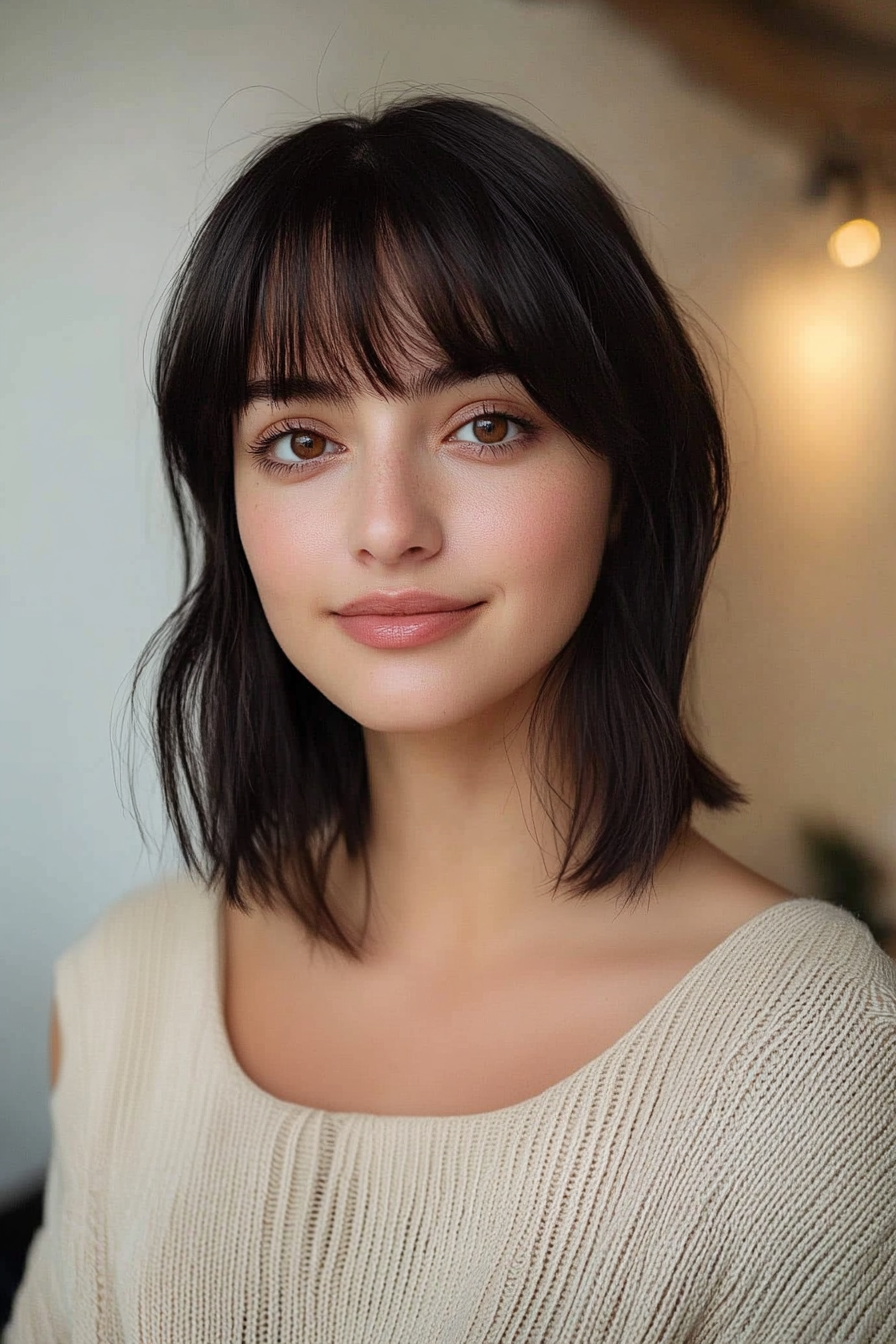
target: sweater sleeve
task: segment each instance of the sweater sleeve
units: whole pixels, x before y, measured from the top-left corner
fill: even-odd
[[[145,1000],[134,994],[135,976],[142,971],[145,983],[154,983],[159,965],[143,955],[153,944],[147,917],[163,925],[172,918],[165,887],[165,905],[160,905],[158,887],[139,888],[110,903],[80,938],[63,950],[54,963],[54,999],[58,1009],[62,1046],[59,1074],[50,1098],[51,1146],[45,1186],[43,1220],[30,1245],[23,1274],[0,1344],[73,1344],[73,1340],[110,1344],[123,1338],[116,1297],[110,1290],[110,1258],[116,1249],[109,1233],[109,1183],[131,1054],[134,1048],[133,1012],[142,1013]]]
[[[61,1273],[65,1258],[63,1226],[64,1220],[60,1153],[54,1137],[45,1184],[43,1222],[34,1235],[28,1250],[22,1279],[14,1299],[10,1318],[0,1340],[0,1344],[64,1344],[71,1339],[69,1316],[65,1306]]]
[[[92,1102],[99,1090],[101,1074],[96,1059],[102,1048],[102,1017],[91,1010],[98,989],[100,1003],[105,1003],[101,989],[107,977],[97,974],[95,962],[84,955],[95,945],[96,935],[90,933],[61,953],[54,965],[54,1000],[58,1009],[63,1053],[56,1085],[50,1095],[51,1145],[45,1182],[42,1223],[32,1239],[10,1317],[0,1344],[66,1344],[73,1339],[74,1286],[84,1273],[85,1227],[84,1179],[93,1140]],[[114,1020],[114,1012],[104,1015]]]
[[[869,947],[862,976],[821,974],[814,990],[768,1006],[767,1029],[751,1046],[741,1077],[738,1117],[715,1156],[723,1195],[716,1210],[719,1240],[724,1247],[718,1289],[693,1344],[796,1344],[813,1340],[832,1344],[892,1344],[896,1339],[896,967],[876,945]]]

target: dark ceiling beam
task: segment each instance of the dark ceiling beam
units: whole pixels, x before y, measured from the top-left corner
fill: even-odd
[[[896,186],[896,26],[893,42],[868,32],[859,22],[849,22],[849,9],[841,3],[834,14],[828,7],[805,0],[600,0],[601,7],[616,11],[674,53],[694,78],[728,95],[745,110],[799,139],[811,155],[836,145],[838,151],[853,154],[870,176],[889,186]],[[861,0],[856,0],[856,16],[861,14]]]

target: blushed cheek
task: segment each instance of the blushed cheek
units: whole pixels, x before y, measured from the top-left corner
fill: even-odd
[[[236,497],[237,524],[244,551],[265,609],[273,609],[288,600],[295,606],[297,581],[313,583],[309,558],[314,554],[314,537],[293,512],[278,507],[279,501],[261,498],[253,500],[251,488],[243,495],[238,491]]]
[[[554,620],[577,623],[586,608],[598,577],[608,529],[610,488],[605,472],[597,470],[597,463],[594,470],[543,490],[525,506],[521,506],[512,525],[519,568],[531,593],[554,610]]]

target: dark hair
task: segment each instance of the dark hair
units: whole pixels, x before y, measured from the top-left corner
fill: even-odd
[[[184,595],[137,660],[130,701],[150,657],[161,644],[164,654],[154,699],[153,742],[165,803],[187,868],[245,911],[249,889],[267,907],[291,908],[313,935],[360,961],[360,947],[328,906],[326,881],[332,850],[341,834],[350,858],[362,854],[368,881],[369,791],[362,726],[321,694],[288,660],[268,627],[238,535],[233,488],[233,421],[249,400],[250,360],[259,360],[278,400],[306,370],[306,333],[331,380],[356,388],[355,369],[378,390],[403,391],[389,354],[408,349],[407,313],[413,311],[417,331],[468,376],[508,370],[565,432],[611,462],[619,521],[588,608],[577,630],[547,671],[533,711],[529,739],[558,745],[577,790],[554,894],[565,876],[572,897],[583,897],[622,877],[629,902],[649,887],[659,861],[698,803],[724,810],[746,799],[698,748],[684,721],[682,684],[707,572],[719,542],[730,490],[725,438],[707,376],[671,297],[653,270],[611,191],[590,167],[513,112],[481,102],[431,93],[400,99],[375,115],[327,116],[266,144],[245,166],[201,227],[173,286],[160,334],[155,385],[166,473],[183,549]],[[402,304],[387,303],[383,258],[400,274]],[[194,584],[190,532],[197,525],[203,558]],[[589,843],[584,860],[566,874],[583,834]],[[536,731],[550,697],[552,717],[542,738]],[[194,839],[187,803],[199,827]]]

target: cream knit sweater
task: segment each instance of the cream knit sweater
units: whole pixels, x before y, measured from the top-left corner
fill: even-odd
[[[328,1112],[275,1099],[243,1074],[230,1049],[222,1018],[218,905],[213,893],[180,878],[118,899],[54,965],[64,1053],[51,1103],[53,1138],[43,1225],[32,1243],[5,1344],[493,1344],[896,1344],[896,968],[853,916],[818,900],[797,897],[758,915],[719,945],[618,1042],[566,1079],[520,1104],[476,1115],[421,1117]]]

